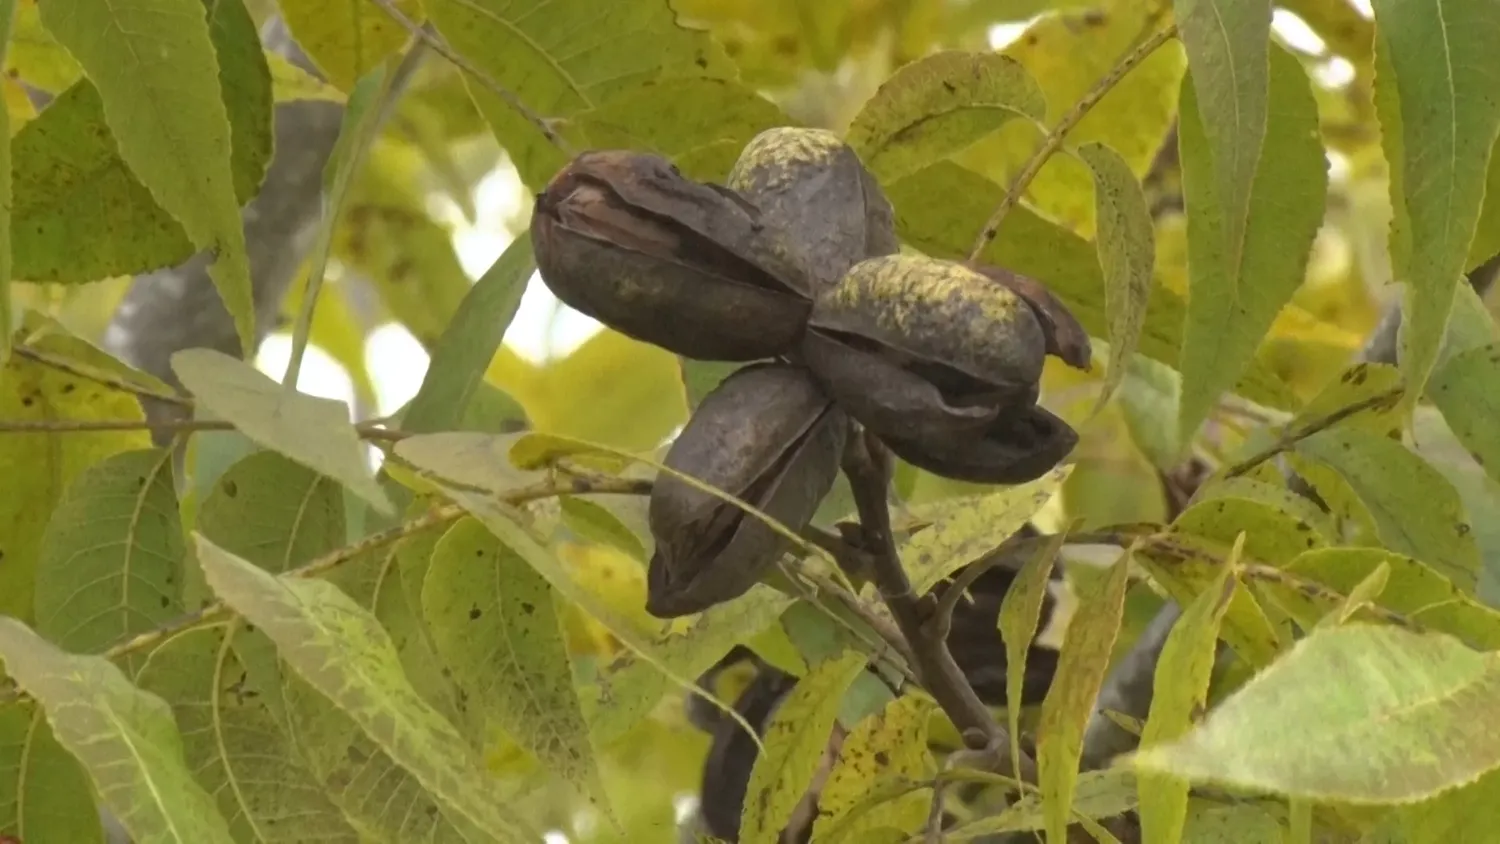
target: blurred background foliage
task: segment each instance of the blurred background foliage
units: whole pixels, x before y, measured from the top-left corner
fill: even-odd
[[[683,24],[710,30],[755,97],[701,82],[682,82],[666,97],[629,92],[561,121],[560,132],[596,145],[674,146],[690,175],[722,179],[744,141],[766,126],[789,121],[843,132],[861,105],[897,67],[940,49],[1000,50],[1026,66],[1045,92],[1051,125],[1169,10],[1159,0],[672,0]],[[496,142],[457,70],[443,61],[426,61],[357,178],[334,241],[334,258],[316,315],[303,390],[349,401],[357,418],[393,414],[416,392],[434,343],[471,283],[527,226],[533,197],[526,178]],[[1252,372],[1297,405],[1310,399],[1351,360],[1394,293],[1385,243],[1390,208],[1372,96],[1372,26],[1368,5],[1358,0],[1290,0],[1276,5],[1275,37],[1302,60],[1314,85],[1331,172],[1327,213],[1303,285],[1260,348]],[[690,402],[676,358],[567,312],[533,277],[503,349],[488,368],[488,381],[518,404],[532,427],[633,450],[658,449],[684,423]],[[1049,519],[1091,525],[1164,519],[1168,512],[1158,474],[1176,465],[1169,448],[1176,374],[1141,356],[1117,402],[1091,417],[1100,373],[1077,373],[1050,362],[1042,400],[1081,431],[1076,468]],[[1105,98],[1070,138],[1107,141],[1144,181],[1156,216],[1158,286],[1187,295],[1185,230],[1176,164],[1174,119],[1185,60],[1179,44],[1162,49]],[[606,774],[620,798],[623,832],[578,809],[569,790],[542,777],[517,777],[574,841],[660,840],[674,796],[694,792],[707,738],[687,725],[678,706],[664,706],[605,757]],[[965,248],[1004,187],[1041,138],[1034,126],[1013,120],[953,158],[945,183],[897,184],[890,189],[908,244]],[[16,79],[55,94],[79,78],[79,68],[39,25],[35,0],[19,0],[14,39],[0,83],[14,134],[37,113]],[[339,76],[353,72],[339,51],[340,30],[317,23],[327,0],[250,0],[259,21],[280,9],[302,45],[331,76],[328,85],[274,59],[276,97],[343,99]],[[1030,210],[1084,240],[1093,236],[1093,188],[1088,172],[1068,156],[1055,156],[1025,197]],[[19,304],[50,315],[97,343],[130,279],[83,286],[16,285]],[[639,617],[645,593],[640,564],[625,551],[580,535],[562,547],[563,558],[624,611]],[[1217,457],[1244,447],[1243,432],[1275,417],[1272,410],[1226,398],[1194,447]],[[1470,504],[1500,500],[1443,431],[1418,427],[1423,453],[1450,475]],[[903,467],[899,485],[908,503],[952,494],[959,486]],[[576,649],[602,657],[613,651],[609,638],[574,612],[569,624]],[[1488,208],[1474,247],[1476,256],[1498,251],[1500,229]],[[264,346],[259,364],[279,377],[288,345],[281,333]],[[704,121],[731,121],[738,137],[723,143],[700,143]],[[524,752],[503,746],[489,760],[498,768],[526,765]],[[1132,597],[1131,619],[1147,618],[1157,603],[1146,593]],[[405,34],[385,30],[363,34],[399,50]],[[828,519],[844,515],[849,502],[835,495],[825,509]],[[302,298],[295,288],[284,307],[288,328]],[[1035,254],[1028,261],[1066,261],[1065,254]]]

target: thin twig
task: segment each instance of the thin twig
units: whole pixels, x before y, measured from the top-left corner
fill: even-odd
[[[181,434],[185,433],[236,430],[235,423],[224,420],[202,419],[168,420],[155,422],[128,419],[98,420],[63,419],[59,420],[0,420],[0,434],[55,433],[59,434],[74,433],[151,430]],[[401,440],[414,435],[409,432],[386,428],[372,422],[364,422],[353,425],[360,439],[392,442]]]
[[[1298,443],[1331,428],[1337,424],[1361,412],[1393,406],[1400,400],[1405,388],[1395,388],[1343,407],[1325,416],[1314,420],[1292,431],[1283,433],[1276,442],[1238,463],[1224,470],[1224,477],[1231,478],[1245,475],[1261,464],[1291,449]]]
[[[1177,36],[1177,27],[1173,25],[1149,37],[1127,55],[1086,93],[1061,119],[1013,180],[1004,198],[984,226],[971,249],[968,261],[976,261],[985,247],[995,238],[1005,217],[1016,204],[1045,164],[1062,146],[1068,133],[1132,70],[1143,62],[1159,48]]]
[[[80,362],[74,361],[23,345],[15,347],[13,351],[18,356],[59,371],[64,372],[115,390],[184,407],[191,407],[193,403],[191,398],[174,393],[161,391],[88,366]]]
[[[844,470],[850,482],[868,549],[872,552],[871,575],[911,651],[913,665],[925,688],[945,711],[972,747],[997,748],[1010,744],[1004,729],[996,722],[952,656],[944,636],[935,634],[928,622],[935,607],[930,599],[917,597],[895,547],[886,496],[891,474],[892,456],[880,441],[868,433],[852,438],[845,450]],[[1034,763],[1026,756],[1019,778],[1034,781]],[[996,758],[1004,774],[1016,776],[1007,759]]]
[[[455,505],[445,505],[413,520],[369,536],[357,542],[316,558],[304,566],[288,571],[285,575],[293,577],[311,577],[326,573],[369,552],[394,543],[423,530],[456,520],[464,514],[463,510]],[[115,659],[160,643],[173,636],[203,624],[232,614],[231,609],[221,601],[216,601],[172,623],[141,633],[106,650],[101,655],[108,659]]]
[[[418,25],[408,17],[395,5],[394,0],[371,0],[413,37],[418,39],[435,52],[480,82],[482,86],[498,96],[509,106],[539,130],[549,143],[566,153],[570,151],[569,145],[559,137],[543,118],[526,106],[517,95],[501,85],[487,74],[451,48],[442,37],[426,26]]]
[[[434,508],[414,519],[318,557],[304,565],[286,572],[285,576],[301,578],[317,577],[327,573],[374,550],[393,544],[424,530],[452,523],[465,515],[466,511],[458,505],[446,504]],[[584,493],[625,494],[636,490],[638,482],[628,479],[601,479],[592,483],[580,483],[578,479],[569,478],[558,482],[543,482],[515,489],[498,496],[506,504],[517,505],[540,499]],[[221,602],[215,602],[174,622],[137,635],[111,647],[102,653],[105,658],[114,659],[150,646],[180,632],[229,614],[231,609]]]

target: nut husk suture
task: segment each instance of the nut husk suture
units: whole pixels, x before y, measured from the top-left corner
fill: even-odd
[[[906,440],[890,437],[881,438],[896,456],[916,467],[950,479],[984,484],[1011,485],[1026,483],[1041,477],[1064,460],[1077,444],[1078,434],[1067,423],[1044,408],[1033,405],[1003,411],[993,424],[978,437],[917,440]]]
[[[794,531],[806,526],[833,485],[848,426],[847,416],[824,395],[804,368],[780,363],[751,364],[731,375],[705,397],[666,455],[664,465],[735,496]],[[662,619],[688,615],[737,598],[753,587],[789,547],[790,541],[759,519],[669,473],[661,473],[653,488],[648,516],[657,549],[649,562],[647,612]]]
[[[784,232],[793,255],[810,278],[814,294],[836,284],[852,265],[867,258],[899,253],[892,206],[875,179],[852,148],[833,133],[826,130],[779,126],[762,132],[746,145],[726,184],[743,195],[758,207],[765,222]]]
[[[816,330],[808,330],[799,348],[799,357],[814,374],[825,391],[852,417],[879,436],[921,441],[945,437],[979,436],[998,417],[999,407],[1008,403],[1004,400],[982,401],[976,397],[959,395],[952,399],[930,380],[890,359],[892,355],[863,349],[843,338]],[[1027,402],[1027,392],[1014,395],[1013,400]]]
[[[1003,268],[977,263],[966,265],[990,279],[1001,284],[1027,302],[1036,316],[1046,338],[1046,352],[1078,370],[1089,370],[1091,361],[1091,342],[1088,334],[1069,309],[1048,289],[1039,281]]]
[[[1047,339],[1030,305],[1008,288],[954,262],[916,256],[894,255],[868,259],[853,266],[835,286],[822,292],[814,302],[809,325],[824,332],[851,336],[900,356],[940,366],[956,382],[949,389],[983,392],[987,388],[1005,392],[1028,389],[1041,378]]]
[[[793,348],[810,313],[809,283],[776,228],[764,224],[755,205],[727,189],[688,180],[660,156],[622,151],[596,151],[580,154],[553,178],[537,198],[531,232],[538,267],[545,283],[563,303],[629,336],[697,360],[745,361],[778,356]]]

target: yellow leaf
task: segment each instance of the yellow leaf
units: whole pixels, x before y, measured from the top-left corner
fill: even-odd
[[[279,0],[283,19],[297,42],[332,84],[349,93],[358,79],[407,43],[410,35],[379,6],[365,0]],[[418,0],[394,0],[394,4],[414,23],[421,24],[425,20]]]

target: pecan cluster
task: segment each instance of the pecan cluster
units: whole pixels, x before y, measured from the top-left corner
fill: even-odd
[[[540,275],[560,301],[622,333],[692,359],[746,363],[704,399],[668,452],[666,466],[745,500],[795,531],[805,527],[832,486],[853,422],[877,436],[903,461],[941,476],[980,483],[1015,484],[1038,478],[1069,454],[1078,438],[1069,425],[1037,404],[1044,357],[1050,354],[1080,369],[1090,365],[1089,337],[1063,304],[1037,282],[999,268],[901,254],[891,204],[853,150],[831,132],[781,127],[766,131],[746,145],[725,186],[688,180],[661,156],[625,151],[591,151],[578,156],[538,195],[531,235]],[[787,540],[755,517],[670,474],[657,481],[650,504],[650,526],[657,545],[648,574],[648,612],[666,618],[688,615],[736,598],[754,585],[787,549]]]

